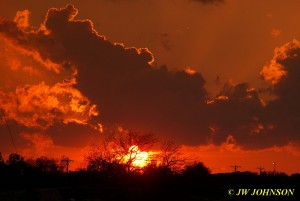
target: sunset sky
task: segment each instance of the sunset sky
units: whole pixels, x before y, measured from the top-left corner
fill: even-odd
[[[152,132],[162,140],[170,139],[182,146],[182,153],[194,160],[201,160],[215,173],[232,171],[231,165],[239,165],[241,171],[258,171],[257,167],[262,166],[268,171],[273,171],[272,162],[276,162],[278,171],[289,173],[300,172],[300,28],[299,24],[300,18],[300,1],[292,0],[266,0],[262,1],[244,0],[89,0],[82,1],[54,0],[0,1],[0,151],[5,155],[16,151],[27,157],[35,157],[43,155],[54,157],[68,156],[74,160],[73,166],[80,167],[84,165],[84,157],[90,145],[98,142],[106,135],[116,130],[129,129],[141,132]],[[13,138],[12,142],[9,129]]]

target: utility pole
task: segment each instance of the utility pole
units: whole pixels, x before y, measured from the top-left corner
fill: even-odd
[[[63,158],[64,159],[60,160],[66,164],[66,169],[67,175],[69,172],[69,166],[70,162],[73,162],[73,160],[71,160],[67,157],[63,157]]]
[[[241,166],[233,165],[234,166],[230,166],[234,169],[234,173],[236,173],[238,168],[242,167]]]
[[[264,169],[264,168],[260,166],[256,169],[260,169],[259,170],[261,176],[262,172]]]

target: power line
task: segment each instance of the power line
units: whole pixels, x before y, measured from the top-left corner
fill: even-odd
[[[2,112],[4,123],[5,123],[9,133],[12,143],[16,153],[18,152],[16,147],[12,133],[12,132],[7,121],[5,117],[4,111],[1,109],[0,110]]]

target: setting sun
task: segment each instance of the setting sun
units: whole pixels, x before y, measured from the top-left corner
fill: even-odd
[[[138,146],[134,145],[129,148],[129,153],[126,158],[126,160],[131,159],[129,158],[133,159],[132,165],[136,167],[141,167],[141,168],[147,165],[149,161],[148,162],[148,157],[149,153],[144,151],[140,151]]]
[[[300,11],[300,1],[260,0],[235,1],[231,0],[131,0],[87,0],[83,1],[65,0],[56,1],[50,0],[10,1],[0,0],[0,75],[0,200],[20,200],[27,198],[56,201],[61,200],[191,200],[257,200],[254,196],[264,197],[268,200],[273,200],[281,196],[280,200],[300,200],[300,92]],[[284,188],[291,188],[294,197],[287,197]],[[249,193],[251,197],[238,197]]]

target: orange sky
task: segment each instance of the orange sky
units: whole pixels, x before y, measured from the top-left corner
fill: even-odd
[[[91,142],[102,139],[101,129],[107,132],[117,126],[145,131],[150,130],[163,139],[171,139],[184,146],[184,152],[194,156],[205,163],[215,172],[228,172],[234,164],[241,165],[243,171],[257,171],[257,167],[261,165],[267,170],[272,170],[272,162],[276,161],[279,170],[289,173],[299,172],[300,108],[298,104],[300,83],[299,79],[300,50],[299,39],[300,29],[297,25],[300,15],[297,11],[300,2],[291,0],[283,2],[278,0],[254,1],[250,0],[240,1],[233,0],[217,1],[186,0],[144,1],[139,0],[127,1],[90,0],[86,1],[40,1],[21,2],[14,0],[7,2],[0,0],[0,108],[4,113],[15,139],[18,151],[28,156],[46,155],[53,156],[69,155],[81,165],[84,153]],[[0,128],[1,138],[0,151],[6,154],[14,151],[3,117]],[[70,2],[75,6],[65,7]],[[57,8],[52,10],[46,15],[49,8]]]

